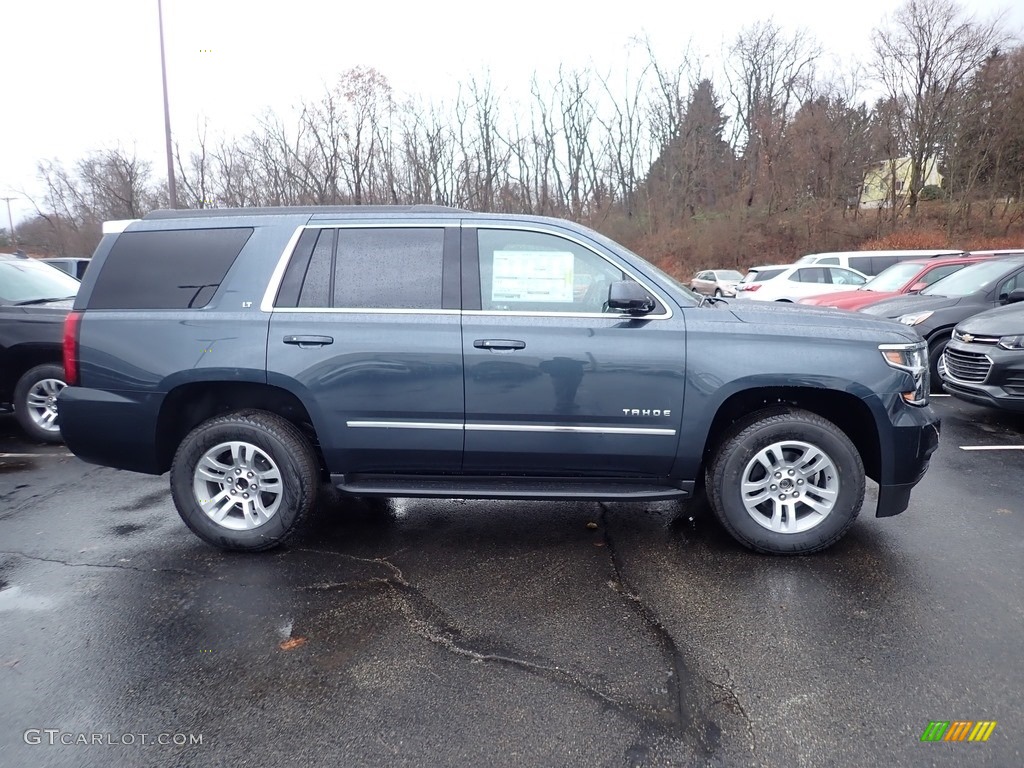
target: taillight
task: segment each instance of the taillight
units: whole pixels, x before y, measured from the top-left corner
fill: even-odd
[[[79,369],[79,335],[82,312],[71,312],[65,317],[63,339],[63,355],[65,383],[69,386],[78,385]]]
[[[747,291],[751,291],[752,292],[757,290],[761,287],[761,283],[750,284],[746,289]]]

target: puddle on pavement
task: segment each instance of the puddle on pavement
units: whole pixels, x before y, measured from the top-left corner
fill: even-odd
[[[43,611],[52,609],[56,603],[52,598],[25,593],[19,585],[4,587],[0,586],[0,612],[20,610],[37,611]]]
[[[137,532],[145,530],[146,526],[138,524],[122,524],[116,526],[111,529],[111,533],[118,536],[127,537]]]

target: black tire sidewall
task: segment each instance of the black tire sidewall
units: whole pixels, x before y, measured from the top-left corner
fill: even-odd
[[[29,437],[38,442],[51,443],[61,443],[62,439],[59,429],[54,432],[47,432],[36,425],[28,411],[27,402],[28,392],[35,384],[44,379],[57,379],[64,383],[64,371],[62,366],[54,363],[35,366],[23,374],[16,384],[14,392],[14,408],[15,416],[22,429]]]
[[[862,463],[852,444],[835,428],[837,435],[824,426],[795,417],[792,421],[772,423],[752,431],[732,447],[731,452],[715,465],[715,484],[716,510],[732,534],[742,542],[756,549],[778,553],[812,551],[823,547],[840,537],[857,516],[863,503],[865,479]],[[768,530],[755,521],[745,509],[740,491],[743,473],[749,461],[764,447],[783,440],[799,440],[818,447],[832,459],[839,473],[840,489],[835,505],[824,521],[808,531],[794,534],[782,534]]]
[[[929,341],[929,364],[931,384],[931,392],[942,392],[942,382],[938,372],[938,363],[946,347],[951,340],[951,334],[943,334]]]
[[[283,442],[271,432],[245,422],[221,422],[198,428],[185,438],[175,455],[171,472],[171,487],[173,500],[181,518],[194,533],[208,543],[225,550],[256,550],[272,548],[284,540],[298,522],[304,511],[304,494],[302,471],[297,459]],[[230,441],[243,441],[251,443],[267,453],[277,465],[281,473],[283,489],[283,498],[277,511],[269,521],[256,529],[240,531],[226,529],[212,521],[200,507],[193,490],[193,479],[196,466],[203,454],[217,444]]]

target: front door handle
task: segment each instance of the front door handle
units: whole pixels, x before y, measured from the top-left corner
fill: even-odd
[[[333,343],[333,337],[328,336],[308,335],[288,335],[283,338],[284,344],[296,345],[302,348],[306,348],[329,345]]]
[[[524,349],[526,346],[526,342],[519,340],[497,339],[478,339],[474,341],[474,347],[481,349],[504,350],[511,350]]]

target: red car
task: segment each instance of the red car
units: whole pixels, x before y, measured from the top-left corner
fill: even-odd
[[[987,256],[936,257],[903,261],[888,267],[862,286],[854,290],[817,295],[801,299],[797,303],[850,310],[858,310],[870,304],[902,294],[915,293],[968,265],[991,258]]]

